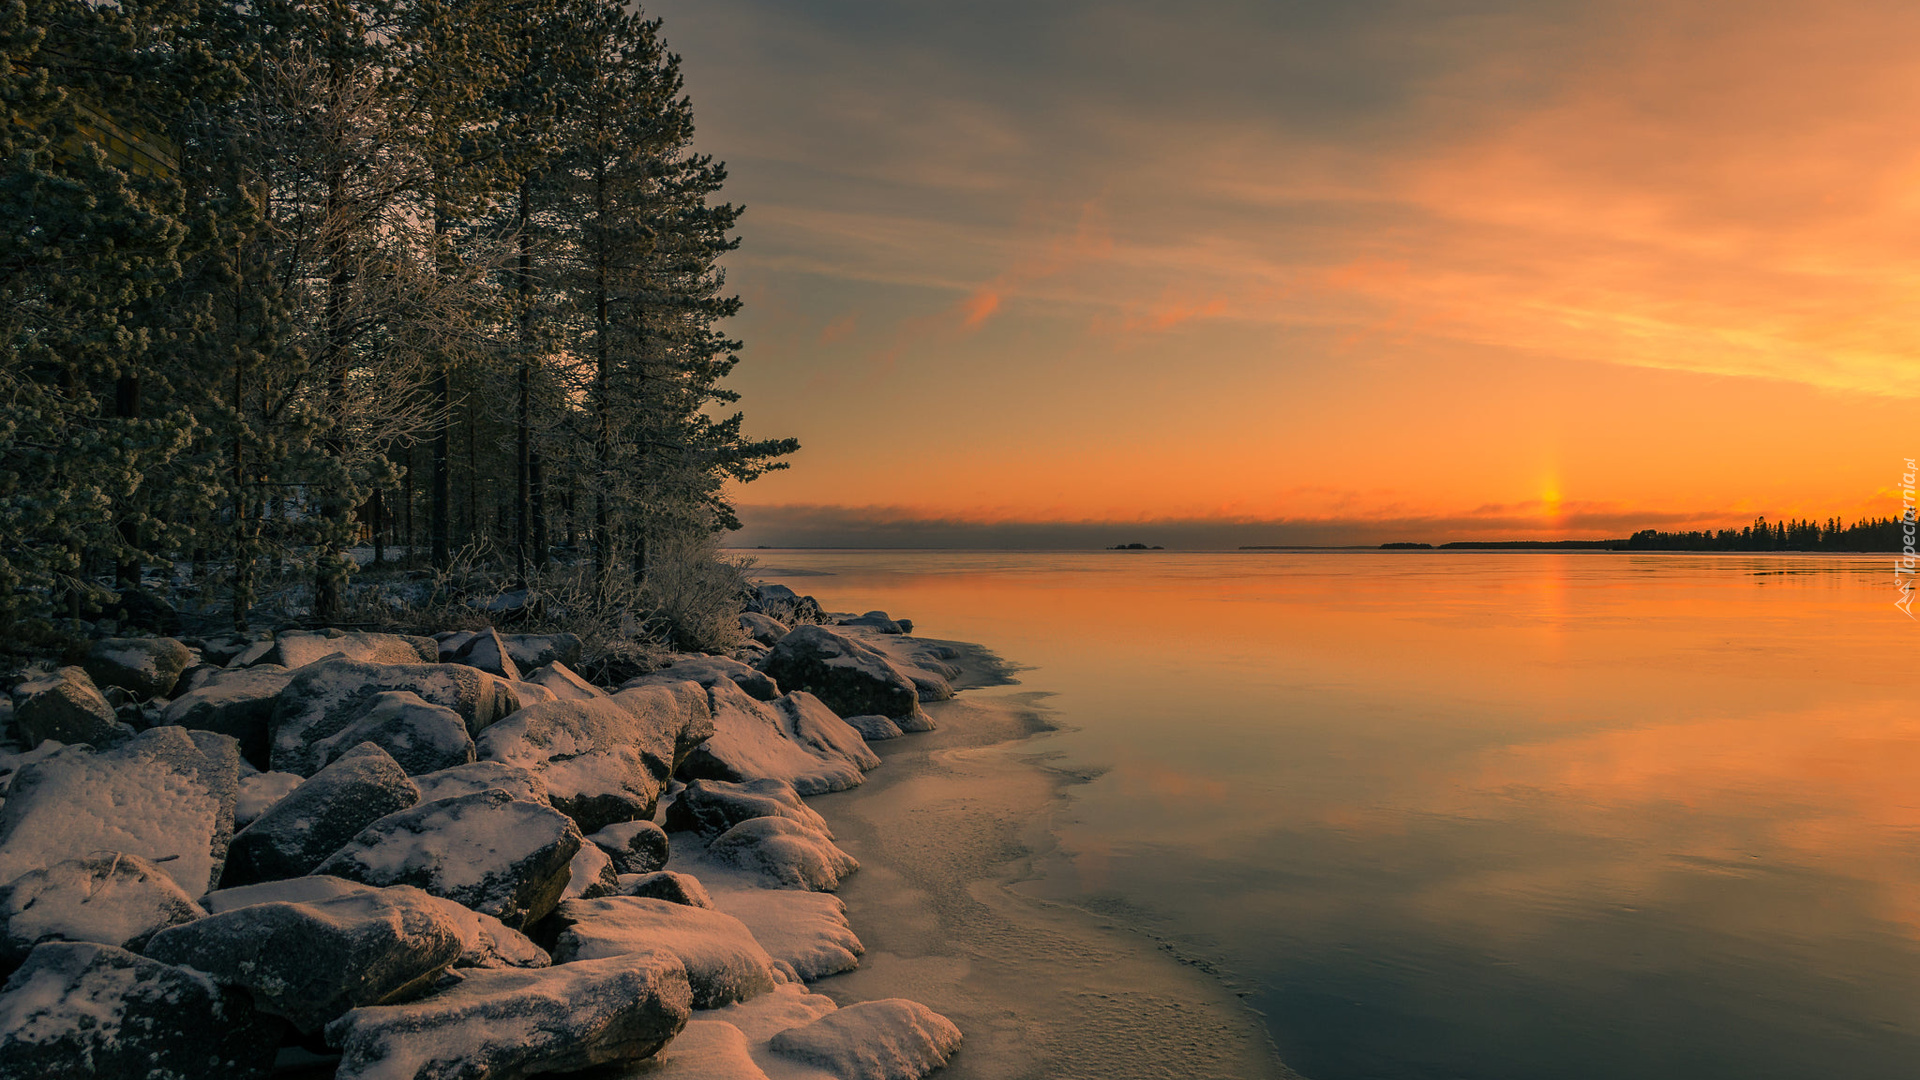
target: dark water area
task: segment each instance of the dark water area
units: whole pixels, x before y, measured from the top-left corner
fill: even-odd
[[[1025,668],[1021,690],[1042,692],[1060,730],[1022,745],[1049,766],[1085,775],[1054,823],[1059,848],[1023,888],[1138,929],[1243,990],[1289,1065],[1315,1080],[1371,1078],[1911,1078],[1920,1066],[1920,731],[1912,665],[1919,625],[1898,610],[1889,557],[1582,553],[759,552],[759,571],[840,610],[879,608],[914,619],[921,635],[981,642]]]

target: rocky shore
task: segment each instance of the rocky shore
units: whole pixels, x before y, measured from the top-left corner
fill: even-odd
[[[664,668],[603,686],[585,680],[577,638],[480,630],[423,637],[337,630],[199,638],[131,637],[96,640],[81,665],[27,671],[0,702],[0,973],[0,1079],[66,1077],[508,1078],[542,1074],[795,1080],[911,1080],[941,1067],[962,1042],[956,1025],[913,999],[830,999],[808,985],[858,967],[864,948],[834,890],[859,868],[804,797],[853,788],[880,762],[867,743],[934,729],[923,704],[953,697],[959,652],[880,612],[833,618],[781,586],[762,586],[740,621],[754,642],[730,656],[680,655]]]

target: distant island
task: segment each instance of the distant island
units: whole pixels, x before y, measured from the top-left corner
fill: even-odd
[[[1150,546],[1142,543],[1129,543],[1127,544],[1121,544],[1105,550],[1143,551],[1148,550],[1164,550],[1163,546],[1157,545]]]

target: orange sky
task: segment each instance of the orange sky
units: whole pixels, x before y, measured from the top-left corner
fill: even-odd
[[[909,542],[929,522],[1008,540],[980,523],[1140,523],[1138,539],[1194,537],[1193,522],[1242,522],[1239,543],[1585,535],[1780,516],[1893,515],[1900,460],[1920,450],[1910,418],[1920,387],[1920,6],[1903,2],[1582,3],[1535,0],[1219,3],[1193,8],[1126,2],[933,6],[677,0],[652,6],[684,60],[705,149],[732,164],[730,195],[748,206],[730,278],[749,304],[734,329],[749,343],[737,377],[753,431],[801,438],[794,468],[741,491],[746,543]]]

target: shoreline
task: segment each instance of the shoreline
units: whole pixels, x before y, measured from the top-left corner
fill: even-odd
[[[966,1039],[940,1075],[959,1080],[1142,1077],[1299,1080],[1280,1060],[1262,1021],[1223,981],[1169,953],[1150,936],[1095,913],[1019,891],[1056,847],[1051,819],[1082,778],[1047,767],[1026,745],[1058,726],[1047,716],[1043,691],[1015,690],[1014,667],[982,644],[937,640],[959,652],[955,699],[926,705],[939,726],[932,732],[874,744],[884,763],[857,787],[808,799],[862,867],[837,892],[867,950],[858,967],[809,986],[841,1003],[902,996],[923,1002],[956,1022]],[[884,637],[861,635],[868,643],[884,648]]]

